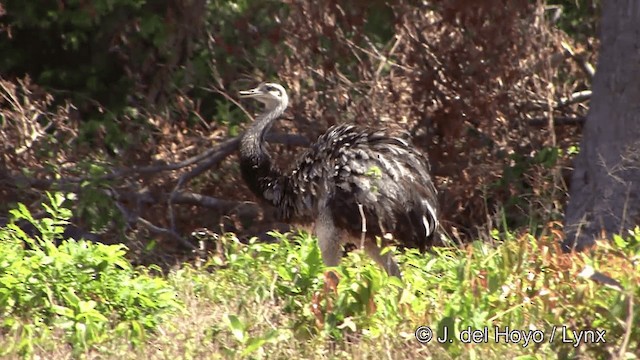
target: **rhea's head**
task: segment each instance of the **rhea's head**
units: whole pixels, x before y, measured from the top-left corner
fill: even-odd
[[[241,91],[239,93],[240,97],[245,98],[253,98],[265,104],[267,110],[271,110],[277,108],[286,108],[288,101],[288,97],[284,87],[276,83],[262,83],[254,89]]]

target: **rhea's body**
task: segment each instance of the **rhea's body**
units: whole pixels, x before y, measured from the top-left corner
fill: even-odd
[[[376,238],[391,239],[404,247],[416,247],[423,250],[432,244],[438,225],[437,194],[429,173],[429,165],[427,159],[404,139],[388,135],[385,131],[365,129],[351,125],[338,125],[331,128],[316,141],[297,161],[289,172],[285,173],[274,167],[264,145],[264,136],[272,124],[285,110],[288,102],[287,94],[280,85],[265,83],[255,89],[240,93],[245,97],[253,97],[265,103],[265,111],[246,132],[242,139],[240,148],[242,174],[250,189],[259,197],[276,208],[278,216],[285,221],[306,224],[313,223],[325,263],[329,266],[338,266],[341,254],[341,243],[349,241],[359,245],[359,239],[364,236],[364,249],[392,275],[400,276],[400,272],[390,253],[381,254]]]

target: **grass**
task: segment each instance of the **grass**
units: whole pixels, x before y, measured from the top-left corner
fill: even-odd
[[[211,254],[207,263],[197,269],[186,264],[163,277],[152,276],[144,269],[119,268],[128,276],[128,285],[140,281],[135,299],[148,298],[147,302],[129,302],[125,310],[150,321],[137,328],[110,299],[94,296],[112,288],[107,278],[99,284],[74,279],[78,301],[93,302],[89,308],[72,313],[42,311],[52,303],[68,308],[64,294],[51,293],[46,301],[35,307],[20,306],[37,298],[38,292],[0,282],[0,291],[23,296],[0,303],[3,319],[0,346],[4,358],[174,359],[261,358],[495,358],[500,357],[524,359],[565,358],[616,358],[635,359],[640,356],[640,331],[636,325],[640,312],[633,302],[640,294],[640,228],[582,254],[563,254],[559,251],[557,226],[552,224],[542,236],[493,231],[494,243],[477,242],[458,248],[438,248],[426,254],[409,251],[397,255],[405,282],[389,277],[360,252],[351,252],[334,271],[340,279],[337,284],[327,275],[315,240],[306,234],[275,234],[280,240],[279,244],[240,243],[231,233],[219,238],[221,253]],[[625,290],[616,290],[580,276],[584,268],[593,268],[618,279]],[[428,326],[435,336],[444,336],[445,328],[451,342],[420,344],[413,333],[419,326]],[[92,337],[77,330],[87,322],[76,314],[94,310],[101,315]],[[577,340],[571,330],[593,330],[582,334],[595,342],[574,346]],[[83,242],[63,242],[56,257],[67,258],[60,253],[78,248]],[[507,326],[512,330],[509,344],[503,336],[495,343],[495,329],[504,332]],[[145,293],[154,291],[174,297],[144,297]],[[117,271],[108,275],[123,284],[127,283]],[[3,229],[3,244],[16,230]],[[478,343],[469,343],[470,336],[477,336]],[[604,343],[596,335],[604,330]],[[555,328],[555,340],[550,339]]]

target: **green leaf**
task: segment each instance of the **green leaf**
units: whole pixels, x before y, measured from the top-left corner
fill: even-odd
[[[230,315],[230,314],[226,316],[226,318],[229,326],[232,332],[232,333],[236,339],[242,343],[246,342],[245,341],[245,327],[244,325],[239,319],[236,315]]]
[[[22,203],[18,203],[18,209],[14,209],[10,210],[10,213],[17,219],[25,219],[31,222],[31,223],[35,223],[35,221],[27,207]]]
[[[628,244],[626,240],[621,237],[620,235],[616,234],[614,234],[613,237],[614,242],[618,248],[624,249],[626,248]]]
[[[71,309],[67,307],[62,306],[53,304],[51,307],[54,313],[58,314],[58,315],[66,317],[71,319],[74,318],[74,311]]]

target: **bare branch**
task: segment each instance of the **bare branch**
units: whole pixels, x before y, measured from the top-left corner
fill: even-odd
[[[176,163],[161,164],[149,166],[117,169],[110,173],[92,180],[115,180],[135,175],[156,173],[177,170],[200,162],[207,159],[205,163],[193,170],[193,174],[187,173],[182,176],[182,185],[187,181],[212,167],[223,160],[237,149],[240,137],[234,137],[198,155]],[[47,180],[28,177],[20,174],[10,175],[7,173],[0,174],[0,181],[7,182],[10,186],[17,187],[22,187],[26,186],[41,190],[54,189],[65,191],[74,191],[71,187],[75,188],[79,183],[93,179],[88,177],[66,177],[55,180]],[[289,134],[275,133],[267,136],[267,141],[291,146],[308,147],[310,143],[305,137],[297,134]]]
[[[556,126],[572,126],[583,125],[587,119],[585,117],[553,117],[553,124]],[[547,126],[549,122],[549,118],[534,118],[528,120],[528,126],[541,127]]]
[[[561,98],[556,106],[556,109],[560,108],[577,103],[580,103],[590,99],[592,95],[592,90],[585,90],[570,94],[567,98]]]
[[[572,105],[578,103],[584,102],[591,99],[592,94],[591,90],[585,90],[570,94],[568,97],[564,97],[553,103],[553,101],[538,100],[531,101],[531,105],[535,108],[541,108],[547,111],[551,104],[552,109],[557,110],[567,106]]]
[[[159,227],[153,224],[147,220],[141,217],[137,217],[137,222],[141,224],[151,231],[158,234],[166,235],[179,242],[186,246],[192,250],[196,250],[198,248],[183,238],[175,232],[165,228]]]
[[[252,202],[246,202],[222,199],[190,192],[186,191],[182,191],[174,193],[168,193],[164,192],[158,193],[151,193],[145,190],[135,191],[127,191],[110,189],[107,194],[115,200],[121,203],[123,202],[134,203],[142,205],[153,205],[166,202],[173,195],[173,203],[178,204],[193,205],[211,209],[223,213],[228,213],[238,209],[258,211],[259,206]]]
[[[198,155],[176,163],[163,164],[141,167],[136,167],[117,170],[98,179],[101,180],[111,180],[137,174],[142,174],[155,173],[165,171],[171,171],[180,169],[200,162],[218,152],[225,149],[229,146],[229,143],[234,143],[238,138],[232,138],[215,147],[208,150]],[[235,144],[231,151],[235,150]],[[87,178],[82,180],[88,180]]]
[[[202,162],[194,169],[180,176],[176,185],[174,191],[180,188],[189,181],[219,163],[232,153],[237,150],[238,144],[239,146],[240,137],[235,137],[224,142],[217,147],[216,147],[215,151],[207,151],[206,161]],[[201,158],[205,160],[205,157]]]
[[[174,240],[184,245],[192,250],[196,250],[197,248],[174,231],[157,226],[145,219],[136,214],[129,212],[125,206],[119,202],[115,200],[115,204],[122,214],[124,219],[126,220],[128,224],[133,224],[138,223],[142,225],[154,233],[163,235],[168,236]],[[111,195],[118,197],[117,193],[111,190]]]
[[[218,147],[217,152],[212,154],[208,159],[208,160],[202,163],[197,167],[188,172],[181,175],[167,200],[167,215],[169,218],[171,229],[175,229],[175,217],[173,211],[173,207],[174,197],[179,189],[195,177],[201,174],[217,164],[225,158],[231,153],[236,150],[239,143],[240,137],[236,137],[226,141]]]
[[[228,212],[241,207],[250,207],[257,208],[258,206],[252,202],[241,202],[229,200],[225,200],[190,192],[178,192],[173,195],[173,203],[195,205],[218,210],[222,212]]]
[[[177,163],[174,163],[136,168],[124,169],[105,176],[99,179],[107,180],[134,174],[141,174],[175,170],[195,164],[207,159],[208,160],[196,169],[205,169],[201,171],[196,171],[194,177],[200,174],[205,170],[220,162],[232,153],[237,150],[241,135],[227,140],[208,150],[198,155]],[[271,134],[267,136],[267,141],[294,146],[308,146],[309,142],[306,138],[295,134]],[[187,180],[193,178],[188,176]]]

